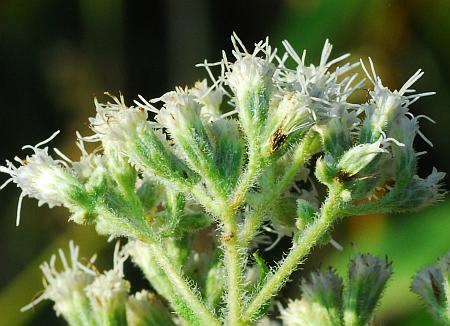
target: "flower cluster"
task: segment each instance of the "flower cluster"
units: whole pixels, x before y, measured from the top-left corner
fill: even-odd
[[[68,262],[63,251],[59,249],[59,256],[64,270],[60,271],[56,268],[56,255],[52,256],[49,263],[46,262],[40,266],[44,277],[44,290],[40,296],[27,306],[23,307],[22,311],[29,310],[43,300],[50,300],[54,302],[54,308],[57,314],[63,316],[70,325],[144,325],[146,321],[163,321],[165,326],[174,324],[167,310],[161,304],[155,295],[143,290],[129,297],[130,283],[123,278],[123,264],[127,257],[124,251],[120,250],[118,242],[115,249],[113,269],[106,271],[102,274],[98,273],[94,265],[95,255],[85,264],[81,263],[79,257],[79,248],[71,240],[69,244],[70,252],[70,261]]]
[[[142,95],[129,106],[121,94],[102,104],[95,98],[95,116],[89,119],[92,135],[84,137],[77,133],[77,145],[81,151],[80,160],[72,161],[55,148],[57,159],[51,157],[45,144],[56,136],[34,146],[25,146],[34,152],[23,159],[16,158],[18,165],[9,161],[0,170],[11,176],[0,188],[13,181],[22,190],[18,207],[18,222],[22,199],[27,195],[51,206],[62,205],[72,212],[71,220],[81,224],[94,224],[98,233],[114,237],[125,237],[130,240],[126,250],[159,294],[165,298],[180,318],[191,324],[216,325],[223,321],[230,325],[246,325],[265,315],[271,300],[314,245],[329,242],[329,230],[342,216],[415,210],[433,204],[444,196],[440,185],[445,174],[434,170],[426,179],[416,175],[419,154],[412,146],[417,135],[429,143],[420,130],[419,121],[424,115],[414,116],[410,111],[412,104],[432,92],[416,94],[410,87],[424,74],[419,70],[398,90],[392,91],[382,84],[370,59],[370,70],[362,62],[346,63],[349,53],[331,59],[332,45],[326,40],[318,65],[306,63],[306,51],[299,55],[288,42],[284,42],[284,54],[272,48],[268,39],[256,43],[252,52],[247,49],[237,36],[232,35],[233,61],[225,53],[219,62],[202,64],[211,79],[197,82],[193,87],[179,87],[155,99],[145,99]],[[390,264],[365,255],[358,255],[351,267],[346,300],[338,296],[342,286],[334,272],[314,275],[311,287],[304,283],[304,298],[295,304],[304,312],[299,319],[318,317],[333,323],[337,320],[360,325],[368,321],[390,271]],[[144,292],[133,297],[131,307],[127,308],[129,284],[123,280],[120,255],[114,269],[101,275],[89,273],[90,267],[77,264],[65,271],[85,283],[75,286],[76,304],[107,313],[89,318],[100,324],[111,318],[124,320],[130,310],[136,321],[141,311],[147,310],[149,295]],[[278,244],[268,236],[270,232],[292,237],[292,248],[273,270],[255,253],[255,263],[248,259],[250,248],[267,244],[269,250]],[[371,86],[366,103],[352,102],[366,82],[358,77],[359,67],[364,71]],[[52,284],[63,276],[50,264],[46,273],[50,284],[46,295],[53,300]],[[84,142],[95,142],[99,146],[91,153],[85,149]],[[194,250],[202,240],[209,243],[208,250]],[[55,306],[58,312],[71,319],[72,312]],[[346,301],[345,308],[334,301]],[[154,320],[150,312],[147,321]],[[373,277],[373,269],[380,273]]]
[[[349,265],[347,285],[344,289],[343,281],[332,268],[324,272],[318,271],[312,272],[309,279],[304,279],[301,284],[302,296],[301,300],[296,299],[290,302],[287,307],[281,310],[281,316],[284,325],[290,326],[311,325],[336,326],[338,325],[349,326],[370,324],[373,318],[372,314],[379,300],[387,282],[392,273],[391,263],[370,255],[357,253],[355,257],[351,260]]]

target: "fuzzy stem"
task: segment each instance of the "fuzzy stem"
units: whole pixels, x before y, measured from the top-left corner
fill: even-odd
[[[293,154],[292,162],[281,178],[279,182],[275,184],[272,190],[267,192],[259,201],[259,203],[255,209],[245,218],[244,224],[239,236],[239,243],[242,248],[247,248],[251,240],[254,238],[255,234],[262,224],[264,216],[267,214],[267,210],[275,204],[277,199],[283,194],[292,183],[299,170],[311,157],[317,150],[320,145],[317,133],[310,131],[296,148]]]
[[[224,249],[224,264],[226,268],[227,276],[227,323],[230,325],[247,325],[242,319],[243,286],[242,288],[243,268],[245,264],[245,260],[239,252],[236,223],[236,212],[242,204],[249,189],[253,184],[259,172],[262,160],[256,149],[260,147],[257,142],[249,141],[249,159],[245,173],[241,177],[239,182],[235,190],[226,204],[225,202],[224,213],[221,215],[224,226],[224,230],[222,236],[222,242]]]
[[[249,161],[245,172],[242,176],[235,190],[230,199],[228,206],[235,210],[239,208],[243,202],[246,195],[249,189],[253,184],[259,172],[261,164],[261,157],[257,152],[256,145],[249,143]]]
[[[329,229],[334,221],[339,215],[338,211],[340,203],[340,189],[336,187],[330,194],[322,206],[320,216],[304,230],[301,237],[291,250],[279,267],[268,279],[260,291],[253,299],[248,306],[244,314],[245,320],[251,320],[261,307],[276,294],[291,274],[297,267],[305,256],[309,253],[312,248],[325,234]]]
[[[216,202],[221,198],[217,198],[216,201],[214,200],[207,194],[205,192],[201,187],[200,185],[195,185],[195,186],[189,189],[182,189],[185,194],[193,196],[198,203],[204,207],[206,211],[216,216],[220,216],[221,214],[220,206],[220,202]]]
[[[227,321],[229,325],[244,325],[242,318],[242,309],[243,293],[242,282],[243,266],[242,257],[239,252],[237,238],[235,215],[233,211],[231,211],[224,216],[224,231],[222,237],[222,241],[224,249],[224,265],[226,268],[227,299]]]
[[[214,316],[211,312],[205,305],[196,293],[191,288],[183,276],[180,270],[174,267],[164,250],[154,241],[147,241],[150,248],[154,253],[154,257],[161,268],[165,273],[170,282],[180,297],[195,315],[198,319],[201,325],[220,325],[219,321]]]

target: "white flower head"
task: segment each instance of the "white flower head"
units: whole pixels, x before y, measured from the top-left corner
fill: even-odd
[[[164,105],[163,107],[156,116],[156,120],[172,134],[175,135],[177,134],[182,135],[194,127],[194,128],[201,124],[200,116],[201,106],[195,99],[194,95],[187,89],[177,88],[176,91],[172,91],[165,94],[160,98]]]
[[[361,64],[369,80],[370,80],[374,87],[373,91],[370,91],[371,101],[365,107],[366,123],[363,128],[369,128],[376,137],[382,131],[387,132],[394,121],[400,118],[406,114],[413,116],[408,110],[410,105],[422,97],[427,96],[434,95],[436,92],[429,92],[413,94],[414,90],[410,88],[414,83],[422,77],[423,73],[420,69],[408,79],[400,89],[392,91],[383,85],[381,79],[376,73],[372,60],[369,57],[369,61],[371,68],[371,74],[368,71],[361,60]]]
[[[233,55],[237,59],[233,64],[229,62],[224,54],[224,62],[228,71],[225,76],[227,85],[228,84],[236,95],[238,99],[243,97],[250,91],[257,91],[262,88],[269,88],[276,68],[272,61],[274,58],[275,50],[273,53],[267,39],[263,42],[255,43],[255,48],[253,53],[249,53],[241,41],[234,33],[231,39],[234,47]],[[262,53],[263,57],[257,56]]]
[[[239,99],[249,91],[256,90],[262,87],[268,87],[275,69],[273,65],[262,58],[251,56],[246,56],[236,61],[231,67],[231,71],[227,75],[227,82],[236,94]]]
[[[0,188],[1,189],[6,186],[9,182],[14,182],[22,191],[19,200],[16,223],[18,226],[20,219],[20,212],[22,199],[26,196],[37,199],[40,206],[46,203],[50,208],[62,205],[72,209],[74,205],[71,199],[71,195],[75,191],[80,191],[82,187],[72,170],[64,160],[54,160],[48,153],[48,147],[42,148],[39,147],[54,138],[60,131],[53,134],[50,138],[34,146],[27,145],[22,149],[31,148],[34,152],[31,156],[29,154],[23,161],[16,156],[14,160],[21,164],[17,167],[11,161],[6,161],[6,166],[0,166],[0,171],[11,176]]]
[[[189,93],[195,97],[195,101],[201,105],[201,110],[200,114],[205,120],[210,122],[219,119],[221,115],[220,107],[224,93],[222,89],[214,86],[209,87],[205,78],[204,80],[196,82],[193,88],[189,89]]]
[[[45,290],[39,297],[29,304],[20,310],[25,311],[31,309],[43,300],[52,300],[54,303],[54,308],[57,314],[65,316],[80,312],[80,308],[86,305],[87,299],[84,293],[84,288],[93,282],[95,278],[95,272],[87,266],[80,263],[79,258],[79,247],[74,245],[73,241],[69,241],[70,255],[70,262],[68,262],[62,250],[58,250],[63,269],[62,271],[58,271],[55,265],[56,261],[56,255],[51,256],[50,262],[43,263],[40,267],[43,273]],[[95,255],[89,261],[90,265],[95,261]]]
[[[95,133],[95,135],[82,138],[87,141],[102,141],[103,146],[119,146],[119,148],[123,148],[127,146],[127,142],[135,138],[141,131],[146,129],[150,123],[147,120],[148,115],[147,111],[153,110],[149,104],[141,104],[140,107],[126,106],[122,95],[118,98],[110,95],[114,102],[105,104],[99,103],[95,98],[95,104],[97,113],[95,117],[89,119],[91,128]]]
[[[323,49],[319,65],[306,65],[306,50],[304,50],[301,58],[287,41],[282,42],[288,54],[298,66],[293,70],[285,68],[279,78],[280,82],[286,87],[300,92],[309,96],[314,103],[319,106],[328,106],[335,102],[345,102],[349,96],[362,87],[363,79],[355,83],[358,74],[354,73],[349,73],[359,65],[359,63],[352,64],[348,63],[338,67],[333,72],[330,68],[350,56],[349,54],[342,55],[332,60],[329,60],[333,46],[326,40]]]
[[[128,293],[130,289],[130,283],[124,279],[123,268],[124,261],[129,257],[124,250],[120,250],[120,243],[117,242],[114,253],[113,269],[104,272],[103,274],[96,276],[95,280],[84,289],[88,298],[89,298],[94,309],[100,312],[105,312],[106,315],[109,315],[118,309],[125,309],[125,304],[128,297]]]

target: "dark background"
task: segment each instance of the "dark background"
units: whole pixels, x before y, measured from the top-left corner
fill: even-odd
[[[87,134],[87,118],[94,114],[93,96],[102,96],[104,91],[123,92],[129,103],[140,94],[148,98],[156,97],[178,85],[185,85],[206,77],[206,72],[193,66],[207,58],[209,62],[220,59],[222,49],[230,50],[229,36],[234,30],[248,46],[269,35],[274,46],[281,47],[281,40],[288,39],[297,50],[308,49],[309,62],[317,62],[325,39],[329,38],[335,46],[334,56],[351,51],[353,60],[371,55],[385,84],[397,90],[420,67],[426,72],[416,86],[418,92],[436,90],[437,96],[422,99],[411,108],[414,114],[427,114],[438,122],[436,126],[424,121],[422,131],[435,143],[432,150],[419,140],[416,148],[431,152],[421,159],[420,175],[426,176],[434,166],[443,171],[449,171],[450,81],[450,1],[318,0],[297,1],[243,0],[216,1],[194,0],[140,1],[110,0],[14,0],[0,2],[0,160],[12,159],[24,144],[35,144],[60,128],[62,132],[53,143],[75,160],[79,157],[74,145],[75,129]],[[449,249],[450,203],[443,203],[418,214],[349,218],[335,230],[334,237],[346,248],[342,254],[329,247],[319,250],[305,269],[333,263],[343,273],[352,242],[361,250],[392,257],[395,273],[378,312],[378,323],[384,325],[434,325],[414,295],[408,292],[410,279],[416,269],[425,264],[430,263]],[[35,200],[24,200],[21,227],[15,228],[15,211],[19,190],[10,185],[0,193],[1,212],[0,229],[0,325],[55,325],[63,323],[53,315],[50,304],[41,304],[32,312],[20,313],[19,308],[28,303],[41,288],[38,265],[59,247],[67,248],[67,240],[72,239],[79,243],[83,254],[89,256],[96,251],[100,252],[99,267],[111,267],[111,245],[89,228],[67,223],[68,213],[63,209],[38,208]],[[138,287],[146,284],[136,271],[128,266],[128,276]],[[292,281],[285,291],[294,296],[298,294],[298,281]]]

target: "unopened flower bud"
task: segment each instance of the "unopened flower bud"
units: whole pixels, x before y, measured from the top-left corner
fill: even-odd
[[[325,152],[330,154],[333,158],[338,159],[342,156],[344,152],[351,148],[352,142],[351,132],[359,122],[355,111],[350,112],[344,104],[340,103],[335,103],[330,113],[331,118],[322,118],[322,120],[318,121],[314,128],[320,134]]]
[[[398,211],[411,211],[418,210],[431,205],[444,199],[445,192],[442,188],[442,181],[446,174],[443,172],[439,172],[433,167],[432,173],[424,179],[416,175],[412,179],[408,185],[401,189],[401,192],[395,202],[395,206]]]
[[[425,267],[417,273],[412,282],[411,290],[415,293],[423,300],[433,317],[444,324],[450,324],[450,253],[447,253],[446,255],[440,258],[437,264]]]
[[[333,323],[333,325],[339,325],[342,318],[342,298],[343,284],[341,279],[331,267],[325,272],[316,271],[310,274],[309,278],[302,281],[301,287],[303,300],[313,303],[317,303],[327,310],[328,317]]]
[[[382,259],[366,254],[357,253],[355,258],[350,261],[348,275],[349,279],[348,286],[344,299],[344,320],[346,325],[365,325],[370,319],[375,308],[376,307],[384,289],[387,281],[392,274],[392,267],[390,262],[386,259]]]
[[[388,151],[380,147],[382,143],[382,139],[381,138],[374,143],[366,144],[361,144],[354,147],[345,152],[342,156],[338,163],[337,167],[339,171],[341,171],[349,176],[353,176],[359,172],[375,159],[380,153],[388,153]]]
[[[296,228],[300,231],[302,231],[308,224],[312,222],[316,213],[317,209],[317,208],[313,206],[311,202],[305,200],[300,198],[301,199],[297,199],[297,219],[295,223]]]

